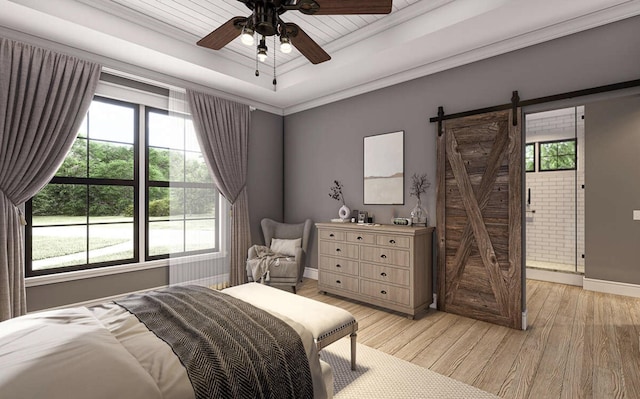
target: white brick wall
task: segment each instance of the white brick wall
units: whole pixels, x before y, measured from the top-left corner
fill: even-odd
[[[575,270],[576,262],[578,271],[584,272],[584,260],[581,256],[584,252],[584,191],[581,187],[584,183],[584,121],[581,117],[584,113],[584,107],[578,107],[577,111],[573,108],[528,115],[526,121],[526,139],[527,143],[573,138],[577,138],[578,166],[577,171],[535,172],[526,173],[526,188],[531,190],[531,205],[526,207],[528,211],[536,211],[526,213],[526,248],[527,266],[542,266],[563,270]],[[538,161],[538,148],[536,148],[536,165]]]

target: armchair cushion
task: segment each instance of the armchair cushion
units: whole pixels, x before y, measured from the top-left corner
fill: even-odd
[[[302,238],[294,239],[283,239],[273,238],[271,242],[270,248],[272,252],[288,256],[296,256],[296,248],[301,248]]]

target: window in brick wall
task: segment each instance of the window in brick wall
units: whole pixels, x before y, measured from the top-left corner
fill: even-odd
[[[525,171],[528,172],[534,172],[535,170],[535,143],[530,143],[525,145]]]
[[[539,171],[575,170],[577,163],[577,144],[575,139],[571,139],[565,140],[543,142],[539,143]]]

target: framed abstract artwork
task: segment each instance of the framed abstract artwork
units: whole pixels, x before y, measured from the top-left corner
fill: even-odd
[[[389,205],[404,205],[404,131],[395,132],[375,135],[364,137],[364,174],[363,178],[364,190],[364,205],[370,205],[384,204]]]

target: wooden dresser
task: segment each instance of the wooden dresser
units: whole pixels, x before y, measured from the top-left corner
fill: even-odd
[[[390,225],[370,226],[345,223],[317,223],[318,235],[318,289],[322,291],[354,299],[404,313],[412,317],[420,311],[428,307],[432,301],[432,227],[411,227]]]

